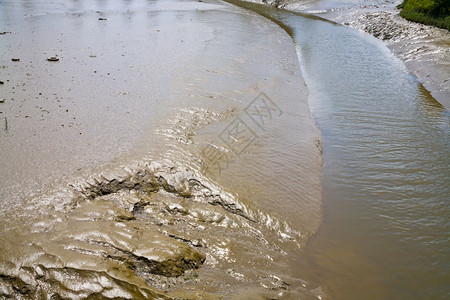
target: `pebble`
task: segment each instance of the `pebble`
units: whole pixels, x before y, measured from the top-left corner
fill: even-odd
[[[6,99],[5,98],[1,98],[0,101],[0,103],[5,103]]]
[[[14,62],[18,62],[21,60],[18,58],[12,58],[11,60]]]
[[[59,58],[55,56],[50,56],[52,57],[48,57],[47,60],[50,61],[55,61],[53,62],[59,61]]]

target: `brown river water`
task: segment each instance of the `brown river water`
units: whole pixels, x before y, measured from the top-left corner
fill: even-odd
[[[308,15],[279,10],[260,5],[244,4],[249,8],[259,12],[283,26],[295,40],[302,71],[310,92],[309,104],[313,115],[322,133],[324,162],[322,182],[323,190],[324,220],[318,232],[309,242],[305,251],[305,265],[301,266],[298,273],[312,284],[322,286],[330,299],[447,299],[450,295],[449,283],[450,255],[449,249],[450,141],[450,115],[443,105],[437,102],[394,56],[381,41],[363,32]],[[362,2],[369,6],[377,1],[322,1],[324,5],[317,5],[327,10],[329,5],[347,7]],[[450,95],[443,90],[443,100],[447,103]],[[447,67],[446,78],[450,75]]]

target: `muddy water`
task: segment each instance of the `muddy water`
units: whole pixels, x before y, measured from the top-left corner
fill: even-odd
[[[450,139],[449,131],[450,113],[431,97],[381,42],[366,34],[341,26],[306,16],[250,4],[251,8],[282,23],[295,39],[303,73],[311,93],[310,106],[324,138],[324,164],[323,179],[324,221],[318,233],[307,246],[305,260],[309,261],[298,273],[309,274],[319,284],[323,284],[331,299],[447,299],[450,292],[448,283],[449,257],[449,219],[450,169],[449,165]]]
[[[357,0],[353,1],[341,0],[322,0],[318,1],[308,0],[288,0],[284,1],[268,1],[273,5],[290,10],[316,15],[326,19],[362,30],[384,41],[390,50],[405,63],[408,69],[430,92],[432,96],[448,110],[450,106],[450,83],[448,79],[450,66],[450,32],[447,30],[408,21],[399,16],[400,11],[395,7],[403,1],[399,0]]]
[[[0,4],[1,49],[0,90],[4,103],[0,103],[0,208],[0,298],[43,299],[115,298],[136,299],[216,299],[224,296],[229,299],[318,298],[321,290],[298,277],[298,256],[307,240],[318,228],[321,218],[321,135],[313,121],[307,102],[308,92],[302,77],[294,45],[289,35],[275,24],[254,13],[218,1],[132,1],[117,3],[88,1],[48,3],[5,1]],[[50,62],[45,59],[57,55],[59,62]]]

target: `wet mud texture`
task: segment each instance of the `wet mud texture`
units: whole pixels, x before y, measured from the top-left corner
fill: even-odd
[[[296,299],[317,299],[322,290],[295,276],[302,247],[319,226],[321,218],[320,174],[322,165],[320,135],[310,114],[307,101],[308,92],[302,77],[292,40],[279,26],[255,14],[218,1],[138,1],[112,4],[88,1],[38,4],[11,1],[1,3],[0,31],[10,32],[0,36],[1,90],[5,103],[0,103],[1,116],[8,119],[8,129],[0,131],[0,166],[2,173],[0,184],[0,298],[23,299]],[[246,109],[263,92],[268,95],[267,102],[279,108],[278,114],[260,126],[246,114]],[[226,131],[237,120],[246,124],[252,143],[237,154],[229,147],[231,133]],[[205,151],[209,146],[230,158],[221,172],[212,174]]]
[[[216,293],[230,291],[230,276],[239,284],[247,285],[246,292],[265,298],[272,298],[285,293],[289,285],[266,269],[285,255],[273,238],[275,233],[264,234],[259,219],[231,197],[201,183],[195,175],[179,167],[165,167],[154,164],[117,175],[103,175],[72,185],[65,190],[55,191],[54,195],[34,199],[35,211],[39,213],[39,221],[29,224],[19,216],[14,217],[20,226],[7,228],[2,235],[3,246],[0,285],[1,296],[22,299],[49,297],[57,299],[96,297],[135,299],[170,298],[192,299],[205,298],[209,299],[220,298]],[[195,293],[189,294],[194,287]],[[19,261],[11,260],[15,256]],[[58,198],[62,194],[64,200]]]

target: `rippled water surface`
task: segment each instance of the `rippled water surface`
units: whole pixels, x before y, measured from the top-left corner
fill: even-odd
[[[449,113],[428,94],[381,42],[366,34],[321,20],[287,12],[252,6],[251,8],[281,23],[291,34],[295,40],[302,69],[311,93],[309,105],[324,137],[324,155],[323,190],[325,217],[321,229],[308,245],[306,256],[311,263],[298,272],[308,273],[326,287],[331,299],[447,299],[450,293],[448,271],[450,267],[449,232],[450,156]]]

